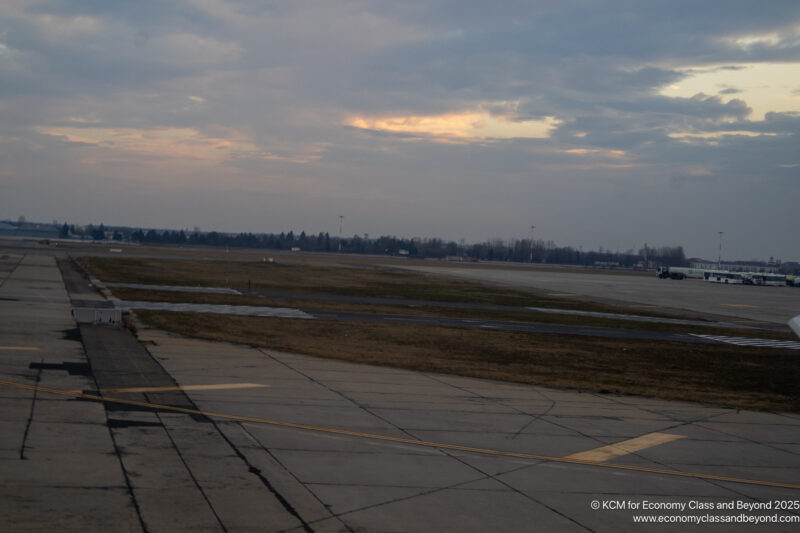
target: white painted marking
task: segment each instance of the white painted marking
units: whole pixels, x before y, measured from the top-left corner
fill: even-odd
[[[789,322],[789,325],[796,335],[800,336],[800,315],[793,317]]]
[[[164,285],[143,284],[129,283],[119,283],[95,281],[95,285],[99,287],[112,287],[127,288],[143,290],[178,292],[207,293],[212,294],[225,294],[242,295],[240,291],[234,289],[217,287],[184,286]]]
[[[136,301],[120,301],[119,306],[135,309],[154,310],[182,312],[212,313],[229,315],[289,318],[314,319],[313,316],[298,309],[250,306],[179,303]]]
[[[763,347],[785,349],[800,350],[800,342],[753,338],[739,337],[732,337],[715,335],[699,334],[689,334],[696,337],[712,340],[723,343],[749,347]]]

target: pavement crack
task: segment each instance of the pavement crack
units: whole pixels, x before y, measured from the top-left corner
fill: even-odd
[[[337,518],[351,514],[377,508],[395,503],[412,500],[421,497],[437,493],[446,490],[457,488],[463,485],[480,481],[485,478],[478,478],[465,481],[446,486],[430,488],[418,493],[406,496],[395,498],[377,503],[333,514]]]
[[[523,497],[544,507],[587,531],[592,530],[569,516],[521,491],[492,475],[469,463],[448,450],[438,449],[440,453],[458,462],[481,475],[481,478],[470,480],[469,483],[486,479],[490,479],[498,483]],[[376,418],[388,424],[409,437],[416,440],[418,436],[387,419],[373,412],[367,407],[361,404],[340,391],[334,389],[306,374],[288,365],[282,361],[279,362],[306,378],[345,399]],[[373,506],[369,506],[359,510],[372,508],[435,493],[453,487],[442,487],[411,496],[396,499],[382,502]],[[534,417],[525,427],[541,416],[547,413],[542,413]],[[263,350],[261,351],[275,360],[278,360]],[[554,405],[553,401],[546,412],[550,411]],[[512,406],[510,408],[518,412],[523,412]],[[458,389],[465,390],[451,384],[447,384]],[[356,511],[352,510],[341,514],[347,514]],[[425,375],[430,378],[439,381],[435,378]],[[484,396],[476,395],[482,398]]]
[[[14,266],[8,273],[5,278],[1,281],[0,282],[0,288],[3,288],[2,287],[7,280],[11,277],[20,265],[26,256],[26,254],[23,254]]]
[[[555,508],[539,500],[499,478],[500,473],[495,475],[484,471],[476,466],[455,455],[451,452],[447,450],[442,450],[444,454],[471,469],[486,477],[482,479],[490,479],[507,488],[520,496],[546,508],[552,512],[588,531],[593,532],[593,530]]]
[[[738,434],[723,431],[717,428],[709,427],[703,423],[711,421],[716,418],[730,413],[733,409],[727,409],[722,412],[709,415],[704,417],[689,421],[685,421],[666,415],[662,413],[641,407],[637,407],[645,412],[665,417],[678,423],[674,425],[663,428],[661,431],[675,430],[685,426],[689,426],[696,425],[706,430],[728,436],[737,438],[750,443],[762,446],[793,455],[800,455],[800,452],[793,451],[762,441],[757,441]],[[781,415],[781,413],[771,413],[777,415]],[[793,417],[786,417],[791,419]]]
[[[516,432],[515,432],[511,438],[513,440],[517,438],[529,427],[535,422],[543,417],[547,415],[552,411],[555,406],[555,402],[551,400],[550,406],[543,412],[535,415],[530,415],[524,411],[518,410],[518,411],[527,415],[531,416],[531,419],[525,424]],[[517,409],[512,406],[511,409]]]
[[[208,506],[209,509],[217,521],[222,530],[227,533],[228,530],[220,517],[202,486],[192,471],[185,459],[182,452],[173,438],[167,426],[163,421],[160,413],[156,412],[156,416],[161,424],[163,425],[165,433],[183,465],[195,486],[198,490]]]
[[[28,418],[24,432],[19,455],[20,460],[26,460],[25,454],[26,444],[30,429],[33,419],[36,403],[38,396],[38,389],[34,389]],[[35,384],[38,388],[40,382],[43,369],[41,365],[38,369],[35,379]],[[42,358],[41,363],[43,364],[44,360]]]
[[[113,430],[109,427],[107,427],[113,445],[115,454],[119,463],[120,469],[124,479],[126,488],[133,507],[142,529],[143,533],[151,533],[142,515],[141,508],[135,494],[128,471],[125,467],[122,457],[122,452],[118,444]]]
[[[700,425],[700,427],[713,432],[742,439],[743,441],[765,447],[788,454],[800,456],[800,452],[792,451],[772,444],[764,441],[757,441],[744,436],[724,431],[717,428],[709,427],[705,425]],[[709,420],[702,420],[698,422],[706,422]]]
[[[416,439],[417,437],[411,433],[395,424],[391,421],[373,412],[370,408],[350,397],[346,394],[338,390],[331,387],[324,383],[276,358],[263,349],[258,350],[263,353],[275,361],[281,364],[312,382],[332,393],[337,395],[370,415],[384,423],[393,427],[410,438]]]
[[[424,374],[430,379],[444,385],[451,387],[469,394],[488,402],[494,402],[512,410],[520,414],[531,417],[521,428],[510,437],[511,440],[517,439],[530,425],[550,413],[555,406],[555,401],[540,393],[540,395],[550,403],[549,407],[543,412],[533,414],[497,399],[484,396],[466,388],[458,386],[431,375]],[[549,420],[542,421],[561,427]]]
[[[254,474],[286,510],[300,522],[304,531],[311,533],[314,531],[309,524],[299,513],[289,501],[282,495],[262,472],[250,462],[246,456],[228,437],[219,427],[217,423],[212,420],[213,425],[222,437],[241,460],[248,466],[250,473]],[[244,425],[240,423],[238,426],[244,431],[246,435],[275,460],[277,460],[271,452],[267,449],[248,431]],[[353,530],[348,527],[349,532]],[[284,465],[280,465],[285,469]],[[295,474],[290,472],[293,476]]]

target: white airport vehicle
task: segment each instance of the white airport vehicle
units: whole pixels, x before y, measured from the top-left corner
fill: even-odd
[[[786,276],[782,274],[762,273],[743,273],[743,283],[753,285],[776,286],[785,286],[787,283]]]
[[[657,273],[658,277],[664,279],[668,278],[673,279],[683,279],[687,278],[704,279],[704,277],[706,270],[702,269],[682,267],[676,267],[667,266],[659,268]]]
[[[705,275],[705,280],[713,283],[736,284],[743,284],[743,274],[738,272],[720,271],[713,270],[711,271],[707,271]]]

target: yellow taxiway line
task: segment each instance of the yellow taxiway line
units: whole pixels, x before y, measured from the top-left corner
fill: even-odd
[[[683,438],[685,436],[671,434],[659,433],[651,433],[635,438],[606,446],[566,456],[565,458],[586,460],[600,462],[604,462],[617,457]]]
[[[348,430],[236,415],[210,412],[194,409],[100,396],[71,391],[61,390],[10,381],[0,380],[0,386],[29,390],[101,402],[135,406],[158,410],[205,416],[215,418],[271,425],[275,426],[399,443],[441,449],[461,451],[487,455],[518,458],[550,462],[575,464],[680,477],[792,489],[800,489],[800,484],[748,479],[700,473],[612,463],[566,457],[553,457],[527,453],[496,450],[451,444],[433,442],[383,435],[358,432]]]
[[[269,387],[269,385],[250,383],[237,383],[235,384],[194,385],[162,387],[145,387],[123,388],[100,389],[101,394],[126,393],[151,392],[185,391],[190,390],[217,390],[240,389],[252,388]]]
[[[27,346],[0,346],[0,350],[9,351],[40,351],[39,347]]]

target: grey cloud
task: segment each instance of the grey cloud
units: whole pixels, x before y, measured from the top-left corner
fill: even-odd
[[[703,94],[699,94],[689,98],[675,97],[654,97],[639,99],[635,101],[623,103],[614,103],[613,107],[628,111],[637,111],[643,113],[667,113],[671,115],[687,115],[701,120],[708,119],[717,120],[731,118],[744,118],[752,111],[742,99],[733,99],[724,103],[719,96],[711,96]]]
[[[733,189],[764,205],[768,192],[747,185],[767,179],[779,189],[796,176],[795,157],[800,117],[791,113],[769,113],[764,121],[750,121],[746,98],[726,100],[736,89],[723,87],[715,97],[667,98],[657,90],[690,75],[681,68],[758,61],[800,61],[795,26],[800,18],[800,5],[795,0],[770,2],[768,8],[751,2],[519,1],[497,3],[364,0],[342,4],[249,1],[191,2],[48,1],[0,7],[0,40],[7,48],[0,56],[0,154],[4,162],[3,181],[15,174],[44,189],[54,179],[63,193],[71,182],[94,190],[113,207],[116,196],[139,198],[142,212],[126,211],[128,223],[138,216],[207,227],[221,221],[244,230],[320,229],[326,210],[349,205],[353,217],[364,219],[364,231],[458,237],[509,235],[513,226],[529,227],[531,212],[564,244],[607,245],[602,233],[626,235],[633,239],[667,230],[651,224],[630,230],[623,218],[592,227],[592,241],[579,242],[585,223],[613,211],[637,216],[637,204],[646,212],[665,213],[655,196],[687,204],[701,220],[703,202],[715,203],[713,181],[736,180]],[[254,146],[192,176],[196,203],[207,207],[204,221],[189,220],[199,215],[140,177],[118,160],[94,168],[83,165],[80,158],[93,148],[36,133],[40,126],[147,128],[157,126],[192,129],[211,136],[238,135]],[[561,121],[549,139],[504,139],[475,144],[439,144],[408,134],[363,131],[342,125],[345,118],[356,115],[433,115],[476,108],[519,122],[553,116]],[[35,16],[95,17],[99,27],[52,39]],[[35,206],[36,193],[15,177],[14,188],[0,203],[0,209],[22,197]],[[765,135],[675,139],[669,133],[744,131]],[[219,184],[227,171],[246,182],[248,195],[237,195]],[[738,46],[735,37],[776,33],[779,42]],[[325,193],[299,192],[280,180],[323,184]],[[732,197],[714,215],[735,220],[725,209],[742,205]],[[68,196],[76,214],[86,209],[77,196]],[[625,158],[610,159],[607,150],[625,150]],[[568,208],[581,222],[575,225],[563,216]],[[680,242],[682,237],[660,233],[665,242]],[[124,164],[146,166],[146,162],[129,158]],[[62,210],[55,198],[48,206]]]

